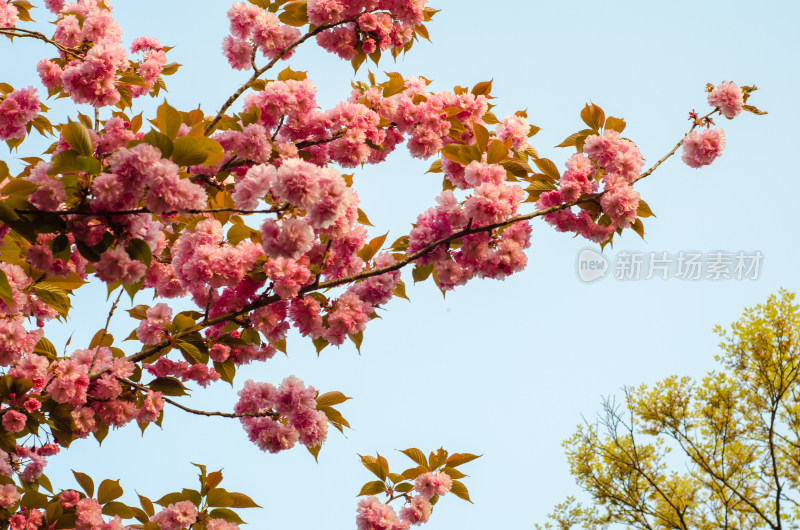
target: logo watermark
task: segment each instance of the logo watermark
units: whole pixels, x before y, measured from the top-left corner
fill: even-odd
[[[707,252],[696,251],[656,252],[629,251],[621,250],[615,254],[603,253],[590,249],[584,249],[577,257],[577,273],[580,280],[587,283],[610,277],[620,281],[657,280],[677,279],[686,281],[757,280],[763,267],[764,257],[762,251],[732,251],[718,250]]]

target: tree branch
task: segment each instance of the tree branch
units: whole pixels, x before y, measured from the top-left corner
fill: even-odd
[[[67,55],[70,55],[78,59],[83,59],[83,56],[76,50],[62,45],[48,38],[42,33],[25,29],[14,27],[8,28],[0,28],[0,35],[6,35],[12,37],[25,37],[38,39],[55,46],[58,50]]]
[[[365,11],[336,23],[321,25],[310,31],[305,35],[279,52],[278,55],[263,67],[255,70],[251,78],[229,97],[212,120],[206,127],[204,131],[204,135],[209,135],[221,119],[223,115],[242,94],[262,75],[271,68],[282,58],[293,49],[312,37],[326,30],[345,24],[356,21],[363,13],[373,11]]]
[[[227,413],[215,411],[205,411],[189,408],[169,398],[162,396],[165,402],[189,413],[202,416],[210,417],[214,416],[228,418],[263,417],[270,417],[276,420],[280,418],[280,414],[274,411],[270,410],[258,413]],[[143,391],[148,392],[152,390],[147,387],[124,378],[118,378],[120,382]]]

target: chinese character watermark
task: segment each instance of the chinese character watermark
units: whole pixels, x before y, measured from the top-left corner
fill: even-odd
[[[587,248],[579,253],[577,261],[577,271],[579,279],[588,283],[610,276],[620,281],[655,280],[663,280],[674,279],[687,281],[700,280],[720,281],[727,280],[757,280],[762,270],[764,257],[761,251],[734,251],[717,250],[706,252],[699,251],[653,252],[631,251],[622,250],[614,255],[604,254]]]

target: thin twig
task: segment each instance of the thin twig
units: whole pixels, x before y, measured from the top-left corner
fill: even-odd
[[[700,121],[695,121],[690,129],[682,139],[674,146],[672,150],[659,160],[651,167],[646,171],[638,176],[633,182],[636,182],[650,175],[664,162],[669,158],[674,155],[677,150],[682,146],[686,138],[698,125]],[[720,111],[718,107],[716,109],[706,114],[703,118],[699,118],[699,120],[703,120]]]
[[[281,415],[275,411],[269,410],[258,413],[229,413],[214,411],[205,411],[189,408],[169,398],[162,396],[165,402],[192,414],[210,417],[215,416],[229,418],[260,417],[270,417],[277,420]],[[119,378],[120,382],[139,389],[143,391],[152,391],[145,386],[124,378]]]
[[[48,38],[42,33],[21,28],[11,27],[9,28],[0,28],[0,35],[7,35],[13,37],[25,37],[38,39],[53,45],[65,54],[71,55],[76,58],[81,59],[84,57],[80,53],[73,49],[62,45]]]
[[[106,323],[99,341],[94,353],[92,361],[89,368],[89,372],[91,372],[98,355],[103,342],[108,333],[108,329],[110,324],[110,321],[121,298],[124,291],[124,289],[120,289],[119,294],[113,304],[108,314]]]

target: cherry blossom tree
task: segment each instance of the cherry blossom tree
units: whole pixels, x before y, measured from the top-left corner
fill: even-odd
[[[112,430],[136,421],[143,433],[151,422],[161,427],[167,405],[193,414],[238,419],[249,439],[264,452],[277,453],[303,444],[316,459],[332,427],[342,432],[350,426],[337,407],[350,398],[335,390],[321,391],[292,376],[274,382],[236,381],[237,369],[284,352],[290,328],[312,341],[318,351],[352,341],[359,348],[367,325],[393,297],[406,297],[403,270],[416,282],[433,281],[443,293],[479,278],[502,279],[526,268],[532,221],[539,217],[558,231],[576,234],[604,247],[627,228],[642,236],[650,208],[633,187],[679,150],[689,167],[709,165],[722,153],[726,138],[713,119],[762,112],[747,103],[755,87],[725,82],[707,87],[708,113],[691,113],[688,134],[647,170],[636,143],[622,136],[626,123],[590,103],[579,112],[584,126],[557,146],[573,151],[562,170],[528,143],[538,131],[523,111],[501,118],[492,113],[492,82],[434,92],[430,80],[393,73],[354,82],[349,98],[326,110],[317,105],[316,87],[304,72],[278,65],[289,60],[300,45],[315,43],[358,69],[389,54],[397,58],[429,35],[425,24],[437,13],[422,0],[252,0],[232,4],[222,50],[232,68],[253,73],[213,114],[176,109],[163,100],[153,117],[136,111],[138,97],[161,97],[166,81],[181,65],[167,61],[170,48],[151,36],[138,37],[125,49],[111,7],[103,0],[44,0],[56,27],[52,36],[25,28],[34,6],[24,0],[0,0],[0,33],[13,40],[38,39],[49,53],[36,64],[43,88],[0,85],[0,137],[13,153],[24,152],[24,166],[17,175],[0,161],[0,242],[0,403],[0,528],[183,528],[232,529],[243,521],[235,510],[257,506],[247,495],[221,489],[222,474],[198,464],[200,486],[127,505],[118,481],[104,479],[96,489],[91,477],[74,471],[80,490],[56,488],[44,474],[47,458],[90,436],[102,441]],[[375,479],[361,488],[356,521],[359,530],[400,529],[427,522],[441,495],[470,499],[459,468],[477,455],[408,448],[409,468],[393,473],[383,455],[360,457]],[[429,172],[442,175],[442,190],[405,236],[389,242],[386,235],[369,237],[368,204],[362,208],[355,185],[356,168],[381,163],[404,143],[412,157],[432,160]],[[71,295],[90,282],[106,284],[113,305],[91,341],[61,355],[42,329],[70,317]],[[206,387],[220,381],[239,386],[239,399],[232,412],[197,410],[186,405],[187,384]],[[114,337],[109,328],[123,296],[140,303],[145,292],[152,305],[136,304],[127,312],[140,322],[124,341]],[[93,117],[76,111],[64,124],[49,121],[43,90],[50,99],[63,98],[93,107]],[[41,156],[25,152],[23,142],[34,133],[55,140]]]

